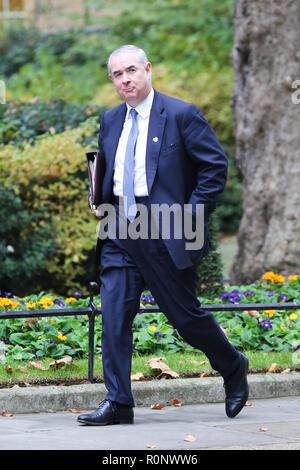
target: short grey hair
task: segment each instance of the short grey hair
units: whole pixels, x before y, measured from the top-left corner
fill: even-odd
[[[112,56],[125,52],[130,53],[135,53],[136,59],[145,67],[148,61],[147,55],[146,54],[144,50],[134,45],[123,45],[115,50],[111,53],[108,59],[107,64],[108,73],[111,74],[111,67],[110,65]]]

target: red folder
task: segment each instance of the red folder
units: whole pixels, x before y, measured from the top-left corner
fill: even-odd
[[[89,184],[90,184],[89,191],[89,197],[90,203],[95,206],[99,206],[102,201],[102,185],[105,169],[105,158],[103,154],[97,151],[93,151],[88,153],[87,151],[86,156],[88,168]]]

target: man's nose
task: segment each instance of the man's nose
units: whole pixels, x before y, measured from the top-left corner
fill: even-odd
[[[123,83],[128,83],[130,81],[129,76],[126,71],[125,73],[124,71],[122,78]]]

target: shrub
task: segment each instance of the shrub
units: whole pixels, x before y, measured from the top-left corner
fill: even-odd
[[[65,291],[76,282],[80,282],[80,275],[86,280],[87,276],[91,275],[93,254],[96,241],[96,229],[97,221],[91,216],[87,201],[87,191],[88,181],[85,155],[86,147],[79,143],[84,137],[89,138],[95,130],[95,119],[91,118],[92,123],[88,122],[76,129],[66,131],[56,135],[47,135],[37,141],[34,146],[26,144],[23,150],[11,144],[0,148],[0,166],[2,180],[6,187],[10,187],[22,202],[22,207],[26,214],[34,214],[43,209],[44,219],[49,218],[57,229],[49,233],[44,233],[45,238],[43,243],[46,248],[48,241],[52,239],[56,247],[55,252],[48,257],[45,277],[41,276],[39,280],[44,289],[50,288],[57,292]],[[9,211],[7,215],[7,224],[14,217],[14,213]],[[33,280],[31,286],[33,293],[38,291]],[[39,257],[40,246],[36,246],[35,257]]]
[[[0,289],[14,292],[18,291],[23,296],[34,285],[37,290],[41,290],[42,285],[39,280],[47,274],[47,263],[58,247],[58,245],[55,241],[56,233],[56,227],[50,215],[46,212],[45,207],[39,206],[34,209],[29,210],[25,208],[21,200],[10,187],[5,187],[0,183],[0,216],[1,220],[0,231]]]
[[[206,298],[214,298],[220,294],[224,288],[223,281],[223,267],[220,252],[219,254],[218,247],[216,229],[216,216],[214,212],[210,217],[209,224],[210,242],[211,248],[208,254],[202,260],[198,268],[198,274],[199,278],[198,285],[198,294]]]
[[[0,106],[0,118],[1,122],[0,129],[0,141],[4,144],[11,142],[20,145],[26,142],[32,144],[41,136],[47,133],[61,133],[67,128],[75,128],[92,116],[96,116],[99,118],[105,109],[104,107],[79,105],[75,103],[71,104],[62,99],[54,99],[47,102],[41,102],[27,103],[14,101],[10,101],[6,104]]]

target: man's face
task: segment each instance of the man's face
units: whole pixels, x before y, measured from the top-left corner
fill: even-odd
[[[131,106],[135,107],[145,99],[151,90],[151,64],[149,61],[145,66],[136,59],[135,53],[131,52],[123,52],[112,56],[110,64],[111,72],[109,77],[112,81],[119,96]]]

